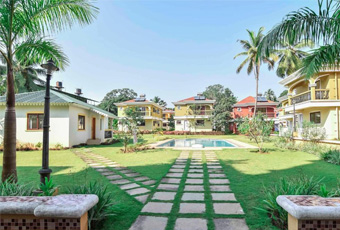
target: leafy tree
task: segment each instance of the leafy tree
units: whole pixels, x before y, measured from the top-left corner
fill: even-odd
[[[189,107],[189,112],[188,110],[189,115],[193,116],[193,118],[191,119],[189,119],[189,124],[190,128],[194,128],[194,132],[196,132],[198,125],[199,127],[197,120],[199,120],[198,117],[199,116],[201,115],[201,110],[202,112],[203,106],[201,105],[194,104],[190,106]]]
[[[284,40],[279,42],[279,47],[275,52],[278,56],[278,61],[277,59],[278,66],[276,72],[277,76],[283,78],[290,75],[298,70],[302,67],[302,60],[308,56],[308,53],[302,50],[302,49],[307,47],[312,48],[314,45],[314,43],[310,41],[304,42],[306,41],[299,41],[295,42],[294,39],[290,38],[286,36]]]
[[[137,93],[133,90],[128,88],[124,88],[120,89],[115,89],[108,93],[106,95],[101,102],[99,106],[103,109],[107,111],[109,111],[115,114],[116,115],[118,114],[118,110],[116,105],[114,103],[124,102],[125,101],[133,99],[137,97]]]
[[[311,41],[321,46],[317,49],[314,49],[303,61],[301,73],[306,75],[307,79],[319,72],[321,68],[326,65],[330,68],[339,67],[340,59],[340,2],[336,0],[318,0],[318,10],[313,10],[309,7],[305,7],[293,12],[289,13],[280,24],[274,27],[264,38],[260,48],[261,52],[268,54],[277,48],[282,40],[287,36],[295,41],[302,41],[306,42]]]
[[[273,90],[272,89],[268,89],[264,94],[264,95],[268,101],[269,100],[276,102],[277,100],[277,98]]]
[[[215,84],[207,87],[203,94],[205,97],[214,100],[216,100],[214,107],[214,111],[212,120],[214,125],[217,130],[227,130],[228,126],[228,122],[231,118],[231,114],[233,106],[237,101],[236,97],[234,95],[230,89],[223,86],[219,84]]]
[[[285,90],[282,92],[281,93],[279,96],[280,97],[286,96],[288,94],[288,90]]]
[[[121,131],[116,133],[116,138],[122,143],[124,147],[124,151],[122,152],[126,153],[127,151],[127,147],[131,140],[133,135],[132,134],[130,131]]]
[[[133,138],[133,143],[136,144],[138,143],[138,125],[145,121],[144,120],[141,112],[138,107],[129,107],[124,110],[125,116],[121,121],[124,128],[126,127],[131,134],[132,132]]]
[[[259,86],[260,68],[263,63],[267,63],[270,70],[274,67],[274,59],[269,58],[273,54],[267,56],[263,55],[259,52],[259,47],[261,43],[264,36],[263,32],[265,27],[261,27],[257,33],[253,31],[247,30],[250,40],[238,40],[242,47],[245,51],[238,54],[234,57],[234,59],[240,56],[246,56],[246,57],[237,69],[236,72],[239,73],[247,64],[247,74],[249,75],[253,72],[255,77],[256,83],[255,103],[253,116],[255,117],[257,112],[258,90]]]
[[[168,118],[170,130],[175,130],[175,120],[173,115],[171,115],[169,119]]]
[[[90,23],[96,16],[97,8],[92,5],[89,0],[20,0],[4,0],[0,2],[0,56],[7,68],[7,90],[6,92],[7,96],[5,116],[3,165],[2,176],[2,182],[11,177],[15,181],[17,180],[16,163],[16,124],[15,101],[15,95],[14,74],[15,62],[25,67],[32,63],[40,63],[50,58],[54,59],[59,67],[63,69],[67,62],[66,58],[61,51],[60,47],[53,42],[55,41],[45,38],[50,34],[58,32],[71,27],[75,24],[85,25]]]
[[[152,99],[150,100],[153,101],[155,103],[161,105],[159,106],[166,107],[167,105],[167,103],[159,97],[157,96],[156,96]]]
[[[248,135],[248,137],[256,143],[259,149],[260,154],[261,153],[265,152],[263,148],[263,145],[266,139],[268,139],[270,135],[274,125],[274,121],[265,119],[266,117],[261,114],[259,114],[254,117],[250,119],[248,118],[244,118],[243,122],[238,126],[238,130],[243,134]]]

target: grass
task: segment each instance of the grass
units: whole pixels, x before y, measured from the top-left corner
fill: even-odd
[[[340,166],[330,164],[321,160],[316,156],[304,152],[279,149],[270,142],[263,146],[269,150],[269,154],[258,154],[255,150],[237,149],[227,149],[215,152],[220,160],[231,183],[231,188],[246,213],[246,220],[250,229],[276,229],[271,224],[269,218],[263,213],[255,209],[263,199],[263,188],[275,183],[282,177],[295,177],[302,174],[307,176],[324,177],[323,181],[329,190],[337,186],[338,175],[340,174]],[[96,171],[87,167],[84,162],[69,150],[50,151],[50,163],[53,173],[54,183],[61,186],[61,194],[69,186],[77,184],[85,184],[91,181],[107,184],[115,199],[116,205],[120,210],[120,214],[107,220],[102,229],[124,230],[129,228],[139,214],[143,205],[111,183]],[[155,180],[159,181],[167,172],[181,151],[164,149],[160,150],[151,150],[125,154],[121,153],[122,144],[118,143],[110,146],[87,147],[96,154],[100,154]],[[38,171],[41,167],[41,151],[17,152],[17,161],[19,181],[25,183],[29,183],[38,188],[39,178]],[[174,136],[144,135],[143,139],[149,144],[167,138],[203,138],[226,139],[234,139],[252,144],[246,137],[233,135],[221,136]],[[212,230],[212,217],[213,212],[211,203],[207,201],[207,210],[208,224]],[[174,226],[174,219],[179,214],[175,212],[169,216],[169,226]],[[175,198],[175,210],[179,209],[179,200],[181,195]],[[183,191],[184,185],[182,180],[179,190]],[[2,165],[2,153],[0,153],[0,165]]]

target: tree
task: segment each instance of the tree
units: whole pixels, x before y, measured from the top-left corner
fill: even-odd
[[[283,41],[280,41],[279,45],[279,49],[275,50],[275,52],[278,56],[278,62],[277,60],[278,66],[276,72],[277,76],[283,78],[290,75],[298,70],[302,67],[302,60],[308,56],[308,53],[300,49],[302,49],[307,47],[312,48],[314,45],[314,43],[310,41],[304,42],[306,41],[301,41],[295,42],[294,39],[290,38],[286,36]]]
[[[124,148],[123,152],[126,153],[127,151],[127,147],[131,140],[132,135],[130,131],[120,131],[119,133],[118,131],[116,136],[119,141],[123,144]]]
[[[207,87],[203,94],[205,97],[216,101],[214,105],[214,111],[212,119],[214,125],[217,130],[227,130],[228,126],[228,123],[231,118],[231,114],[233,106],[237,101],[237,99],[229,88],[223,88],[225,87],[219,84],[215,84],[217,85],[212,85]]]
[[[273,90],[272,89],[268,89],[264,94],[264,95],[268,101],[269,100],[272,101],[277,102],[277,98]]]
[[[172,114],[168,120],[169,122],[170,131],[173,130],[175,130],[175,120],[173,115]]]
[[[340,61],[340,2],[335,0],[318,0],[318,10],[315,11],[308,7],[305,7],[293,12],[289,13],[280,24],[274,27],[264,38],[260,48],[262,54],[263,53],[268,54],[277,48],[285,37],[288,37],[294,41],[302,41],[306,43],[310,41],[320,45],[319,49],[314,49],[303,61],[301,70],[301,74],[305,74],[306,78],[308,79],[320,71],[320,69],[327,65],[328,68],[338,68]]]
[[[255,101],[254,112],[253,116],[255,117],[257,112],[258,90],[259,86],[260,68],[262,63],[264,62],[268,64],[268,68],[271,69],[274,67],[274,60],[271,59],[269,53],[267,56],[261,55],[259,51],[259,47],[261,43],[264,36],[263,33],[265,27],[261,27],[256,34],[254,31],[247,30],[250,40],[238,40],[242,47],[245,51],[238,54],[234,57],[234,59],[240,56],[246,56],[246,58],[239,66],[236,71],[238,74],[247,64],[247,74],[249,75],[253,72],[255,77],[256,85]]]
[[[161,105],[159,106],[166,107],[167,105],[167,103],[159,97],[157,96],[156,96],[152,99],[150,100],[153,101],[155,103]]]
[[[124,110],[125,116],[121,121],[122,122],[122,126],[127,128],[130,133],[132,133],[133,137],[133,143],[136,144],[138,143],[138,126],[143,122],[145,122],[143,118],[142,114],[139,108],[137,107],[129,107]]]
[[[54,60],[59,67],[63,69],[67,63],[66,57],[62,55],[60,47],[51,40],[46,38],[49,34],[58,32],[71,27],[77,23],[81,25],[89,24],[94,19],[97,12],[97,8],[90,4],[89,0],[11,0],[0,1],[0,55],[7,68],[7,78],[6,82],[7,86],[6,96],[7,96],[5,116],[3,165],[2,176],[3,181],[11,177],[15,181],[17,180],[16,165],[16,124],[15,101],[15,95],[14,74],[15,62],[21,64],[26,65],[29,59],[29,63],[40,63],[50,58]]]
[[[279,96],[280,97],[286,96],[288,94],[288,90],[284,90],[284,92],[283,90]]]
[[[99,106],[100,107],[105,110],[111,112],[116,115],[118,114],[118,110],[116,105],[114,104],[117,103],[122,102],[133,99],[137,97],[137,93],[133,90],[128,88],[123,88],[121,89],[115,89],[106,94],[106,95],[101,102]]]

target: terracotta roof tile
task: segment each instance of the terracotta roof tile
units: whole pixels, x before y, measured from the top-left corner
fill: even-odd
[[[187,98],[179,101],[179,102],[190,101],[195,101],[195,97],[189,97],[191,98]],[[205,99],[206,101],[210,100],[212,100],[207,98]]]
[[[251,96],[249,96],[240,101],[235,104],[235,105],[242,104],[255,103],[255,97]],[[270,100],[266,101],[269,103],[273,103],[274,102]]]

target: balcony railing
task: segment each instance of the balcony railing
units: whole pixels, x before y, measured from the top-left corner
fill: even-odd
[[[159,117],[160,115],[160,113],[153,112],[149,111],[141,111],[140,114],[141,112],[141,116],[150,116]]]
[[[194,111],[190,111],[189,110],[188,115],[195,116],[199,116],[204,115],[202,116],[207,115],[212,115],[213,111],[211,110],[192,110]]]
[[[311,92],[309,91],[302,93],[292,97],[292,102],[298,104],[296,103],[300,103],[306,101],[311,100]]]
[[[315,93],[315,99],[318,100],[325,100],[329,99],[329,90],[327,89],[317,89]]]

